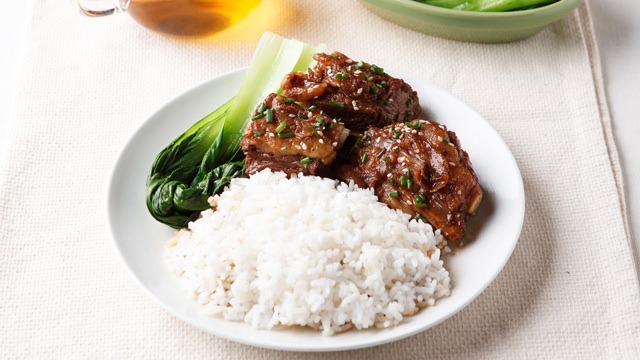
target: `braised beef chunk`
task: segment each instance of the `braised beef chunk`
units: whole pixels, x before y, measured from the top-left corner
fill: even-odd
[[[246,156],[246,173],[250,175],[269,167],[274,172],[281,171],[291,174],[315,175],[324,167],[330,164],[335,159],[338,147],[342,145],[348,133],[342,124],[316,108],[305,108],[295,103],[292,99],[274,94],[270,94],[258,107],[246,128],[241,143],[242,150]]]
[[[362,62],[357,62],[338,52],[331,54],[317,54],[313,57],[317,62],[316,66],[306,72],[294,72],[287,75],[281,84],[283,95],[292,98],[296,101],[312,103],[330,116],[340,118],[347,128],[355,132],[362,132],[370,126],[382,127],[395,122],[406,121],[418,116],[421,110],[416,92],[403,80],[392,77],[385,73],[383,69],[375,65]]]
[[[356,143],[346,161],[336,165],[336,173],[339,178],[346,181],[352,180],[361,187],[373,188],[380,201],[384,202],[394,209],[398,209],[429,222],[436,228],[441,230],[446,239],[453,240],[460,238],[466,225],[466,217],[475,212],[482,198],[482,191],[467,154],[461,147],[456,135],[443,126],[431,121],[413,120],[411,122],[394,124],[381,129],[372,127],[363,134]]]

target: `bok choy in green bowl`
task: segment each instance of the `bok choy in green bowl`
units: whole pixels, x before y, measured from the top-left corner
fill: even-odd
[[[495,43],[515,41],[524,39],[536,34],[549,25],[567,16],[580,4],[581,0],[561,0],[554,2],[543,0],[529,0],[525,1],[503,0],[465,1],[451,0],[360,0],[364,7],[381,17],[402,26],[434,36],[461,41],[488,43]]]

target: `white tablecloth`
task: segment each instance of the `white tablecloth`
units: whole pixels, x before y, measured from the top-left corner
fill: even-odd
[[[253,26],[217,38],[214,42],[197,44],[174,41],[147,32],[124,16],[98,20],[76,17],[54,1],[37,1],[29,28],[21,89],[15,115],[10,118],[8,155],[0,176],[0,312],[0,357],[87,357],[97,352],[106,357],[159,357],[292,358],[296,355],[255,349],[214,338],[173,319],[133,286],[108,245],[101,203],[108,170],[119,148],[143,119],[168,99],[204,79],[246,64],[261,32],[267,29],[314,43],[321,42],[359,58],[414,72],[453,92],[488,118],[509,144],[521,167],[529,203],[522,238],[506,269],[480,298],[447,322],[409,339],[374,349],[331,355],[349,358],[391,357],[414,358],[430,354],[436,357],[513,358],[513,354],[541,358],[631,357],[640,351],[640,297],[626,230],[619,169],[588,15],[585,9],[527,41],[502,45],[463,44],[432,38],[389,24],[368,13],[356,3],[264,1],[264,6],[276,6],[279,16],[270,23],[254,17]],[[367,43],[343,35],[355,33],[358,25],[377,30]],[[329,23],[316,15],[338,6]],[[509,107],[496,99],[510,98]]]

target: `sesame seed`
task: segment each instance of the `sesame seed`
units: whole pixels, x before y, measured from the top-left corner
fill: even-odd
[[[440,136],[437,137],[438,141],[442,142],[443,140],[444,139]]]
[[[417,130],[413,129],[415,130],[411,130],[412,135],[413,134],[417,134]]]
[[[420,136],[424,136],[424,133],[423,132],[419,132],[418,135]]]
[[[316,96],[312,99],[317,99],[319,97],[317,96]]]
[[[400,139],[396,140],[396,143],[400,144],[402,142],[399,140]]]
[[[356,109],[356,111],[360,109],[358,108],[356,100],[352,100],[352,105],[355,111]]]
[[[294,147],[299,150],[301,149],[300,145],[295,145]]]
[[[458,195],[461,195],[461,190],[459,190],[457,191]]]
[[[324,144],[324,143],[323,139],[320,139],[318,140],[320,144]]]
[[[444,130],[445,129],[443,125],[439,125],[439,129],[440,128]]]
[[[297,116],[294,114],[289,114],[288,116],[291,118],[295,118]]]
[[[404,162],[406,158],[405,156],[402,156],[397,159],[399,160],[397,161]],[[406,168],[405,171],[407,170]]]
[[[307,146],[306,143],[302,142],[301,145],[301,146],[303,150],[307,150]]]
[[[362,73],[362,71],[361,70],[357,70],[353,72],[355,73],[354,74],[358,75]]]
[[[449,162],[449,165],[454,166],[455,166],[455,163],[451,162]]]
[[[359,88],[357,91],[357,94],[361,94],[363,92],[363,88]]]
[[[310,110],[307,114],[307,115],[310,119],[313,115],[311,111]]]
[[[451,145],[449,146],[454,147],[453,143],[449,142],[448,145]]]
[[[333,142],[332,145],[334,147],[335,147],[339,144],[337,142]]]

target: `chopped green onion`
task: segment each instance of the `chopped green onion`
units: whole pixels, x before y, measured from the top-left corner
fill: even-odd
[[[422,127],[422,123],[419,121],[414,121],[412,125],[413,127],[413,128],[417,129],[421,129]]]
[[[313,131],[315,136],[319,137],[320,135],[318,131],[314,128]]]
[[[366,153],[362,156],[361,161],[362,165],[363,164],[367,162],[368,158],[368,154]]]
[[[329,105],[333,107],[342,108],[346,107],[344,106],[346,105],[342,102],[338,102],[331,100],[330,102],[329,100]]]
[[[394,190],[390,191],[389,195],[394,198],[396,198],[400,195],[399,194],[398,190]]]
[[[278,133],[278,137],[281,138],[290,138],[294,136],[294,134],[289,132],[285,133]]]
[[[287,126],[287,122],[288,121],[284,120],[276,127],[275,131],[278,133],[281,133],[286,127]]]
[[[382,81],[378,84],[382,87],[386,87],[387,83],[385,80]]]
[[[287,146],[285,146],[280,149],[281,151],[285,151],[289,149]]]
[[[449,143],[448,139],[444,138],[443,137],[443,141],[445,144],[449,144]]]
[[[294,100],[291,98],[285,97],[283,100],[283,102],[288,104],[293,102]]]
[[[316,122],[312,125],[315,127],[320,127],[323,123],[325,119],[324,118],[324,117],[319,116],[317,117],[316,118]]]
[[[328,129],[332,129],[334,127],[334,123],[333,122],[329,122],[326,127]]]
[[[274,109],[267,109],[265,113],[266,115],[266,122],[269,123],[273,122]]]
[[[350,76],[346,73],[336,73],[335,78],[338,79],[344,79],[349,77]]]
[[[426,223],[427,221],[427,219],[422,215],[418,213],[414,217],[414,219],[419,220],[420,220]]]
[[[400,182],[401,186],[407,186],[408,180],[407,176],[406,175],[402,175],[400,178]]]
[[[334,52],[334,54],[333,52],[330,56],[334,58],[335,59],[340,59],[340,55]]]
[[[317,108],[316,105],[312,105],[308,107],[307,110],[310,111],[315,110]]]
[[[300,162],[303,165],[307,165],[311,163],[312,163],[313,160],[309,157],[305,157],[301,159]]]
[[[407,187],[410,191],[412,188],[414,183],[412,179],[408,178],[410,179],[407,179]]]
[[[359,69],[362,69],[366,65],[363,61],[359,61],[355,66]]]
[[[379,158],[381,158],[384,153],[386,153],[387,149],[386,151],[386,148],[382,148],[379,153],[378,153],[376,157]]]
[[[250,119],[253,121],[257,120],[265,116],[264,112],[261,112],[257,114]]]
[[[262,102],[258,109],[258,113],[263,113],[266,109],[266,103]]]
[[[259,130],[255,129],[253,130],[254,136],[254,137],[258,137],[262,135],[262,134]]]
[[[420,194],[416,194],[414,197],[416,207],[422,208],[420,207],[426,207],[426,199],[424,195]]]
[[[413,104],[413,100],[414,102],[413,98],[409,98],[408,100],[407,98],[406,105],[408,107]]]
[[[389,162],[390,161],[390,157],[389,156],[385,156],[387,157],[383,157],[385,158],[383,159],[385,162]]]
[[[370,91],[370,92],[374,94],[378,94],[379,93],[379,89],[378,85],[375,84],[371,86]]]
[[[377,75],[385,75],[384,69],[374,64],[373,63],[370,67],[370,71]]]
[[[389,178],[389,183],[393,186],[397,185],[396,184],[395,180],[393,178]]]

